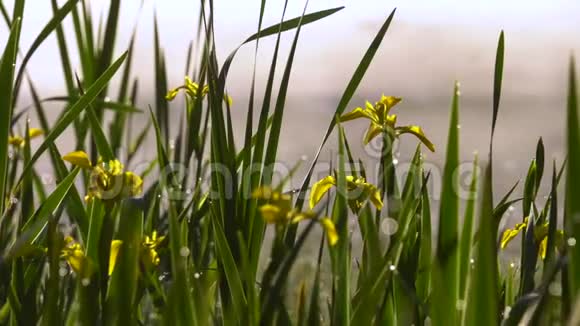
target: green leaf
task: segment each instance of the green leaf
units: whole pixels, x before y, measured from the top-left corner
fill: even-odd
[[[13,85],[15,65],[19,39],[21,30],[20,25],[21,19],[17,18],[14,22],[0,62],[0,214],[4,214],[5,201],[7,190],[6,182],[8,167],[8,157],[9,145],[8,141],[10,134],[10,127],[13,108]]]
[[[504,54],[504,33],[505,32],[501,31],[497,47],[495,65],[494,81],[493,106],[492,129],[492,139],[494,134],[498,115],[501,96],[501,92],[503,76]]]
[[[465,316],[464,325],[494,325],[498,323],[499,291],[498,286],[499,278],[496,243],[497,235],[497,229],[494,228],[493,217],[491,178],[491,168],[488,162],[485,171],[481,193],[482,199],[480,206],[479,221],[479,232],[480,238],[475,251],[473,269],[474,271],[469,279],[469,283],[467,295],[467,307]]]
[[[567,236],[576,239],[580,239],[580,200],[575,199],[580,193],[580,161],[580,130],[578,109],[576,75],[574,59],[571,59],[569,71],[567,111],[567,147],[568,161],[566,175],[566,187],[565,210],[564,220],[566,229]],[[569,286],[569,293],[571,299],[576,298],[580,287],[580,246],[568,247],[569,266],[568,264]]]
[[[79,171],[79,168],[75,168],[56,188],[52,193],[41,205],[34,214],[22,228],[22,232],[19,238],[15,242],[3,258],[4,260],[18,257],[29,248],[39,236],[42,231],[46,226],[51,215],[61,204],[73,185],[75,178]]]
[[[459,266],[459,275],[460,279],[459,288],[459,298],[464,301],[466,294],[466,289],[468,276],[470,272],[470,263],[472,247],[473,231],[473,226],[475,219],[475,205],[477,196],[478,174],[479,165],[478,164],[478,156],[476,155],[474,159],[468,198],[466,204],[463,223],[463,228],[461,234]]]
[[[443,175],[439,216],[439,228],[433,279],[432,317],[435,325],[454,325],[458,323],[456,306],[458,301],[460,280],[459,271],[459,244],[458,225],[459,205],[460,199],[457,190],[459,185],[456,173],[459,166],[459,92],[458,83],[455,84],[451,112],[446,159]]]

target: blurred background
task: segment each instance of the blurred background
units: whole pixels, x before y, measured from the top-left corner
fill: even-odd
[[[461,159],[470,162],[476,150],[485,161],[490,130],[493,69],[497,40],[502,29],[506,34],[503,94],[496,135],[494,180],[499,198],[517,181],[524,177],[539,137],[544,137],[548,172],[553,158],[561,165],[563,158],[567,67],[571,53],[580,53],[580,3],[573,1],[398,1],[364,0],[351,1],[319,0],[310,2],[307,12],[342,6],[347,7],[338,13],[304,28],[300,38],[291,79],[279,153],[280,160],[291,166],[303,157],[313,158],[342,93],[365,51],[389,13],[396,7],[397,12],[383,43],[348,109],[364,105],[364,100],[377,101],[383,93],[405,99],[395,108],[400,124],[420,124],[436,146],[436,153],[425,155],[436,174],[444,155],[448,126],[448,116],[454,80],[461,81]],[[140,108],[154,103],[153,32],[154,15],[158,17],[161,41],[167,58],[170,87],[182,84],[188,43],[195,38],[199,0],[141,1],[123,1],[116,53],[124,52],[135,29],[136,37],[134,72],[140,77]],[[256,32],[260,1],[219,0],[215,1],[217,50],[222,60],[246,38]],[[51,35],[52,40],[42,45],[29,64],[28,70],[43,97],[63,95],[65,91],[56,39]],[[234,100],[234,116],[237,134],[243,135],[249,90],[252,74],[254,45],[245,45],[240,51],[233,63],[227,87]],[[25,51],[52,14],[50,0],[27,2],[21,42]],[[374,143],[364,148],[361,141],[368,122],[357,121],[348,123],[346,130],[355,154],[368,164],[367,170],[373,170],[377,163],[379,144]],[[275,37],[261,40],[257,63],[257,95],[261,96],[270,63]],[[284,0],[269,0],[266,7],[264,26],[279,23]],[[410,136],[401,138],[398,164],[409,161],[416,145],[416,138]],[[284,33],[278,72],[282,71],[294,32]],[[289,1],[286,18],[296,17],[302,13],[304,1]],[[89,5],[97,12],[107,11],[107,0],[88,0]],[[179,100],[172,104],[175,126],[182,109]],[[69,16],[65,22],[67,37],[73,42],[74,34]],[[8,32],[5,24],[0,24],[0,43],[6,42]],[[19,104],[23,107],[30,105],[32,99],[24,92]],[[74,65],[80,66],[77,53],[70,53]],[[144,159],[155,156],[153,146],[150,153],[142,153]],[[320,159],[324,161],[332,155],[325,151]],[[146,123],[147,114],[134,123]],[[61,137],[62,146],[74,146]],[[517,206],[511,214],[519,218]],[[62,108],[55,106],[54,118]],[[332,151],[335,136],[327,148]],[[548,195],[545,186],[540,195]],[[9,9],[13,1],[5,1]]]

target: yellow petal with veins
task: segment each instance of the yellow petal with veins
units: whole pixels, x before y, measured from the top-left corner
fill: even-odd
[[[87,154],[83,151],[74,151],[63,156],[62,159],[76,166],[87,169],[90,169],[92,166],[91,162]]]
[[[397,136],[401,135],[402,134],[409,133],[415,135],[431,152],[435,152],[435,148],[431,141],[426,137],[423,131],[419,126],[416,126],[412,126],[396,127],[396,132]]]
[[[309,203],[312,210],[316,205],[329,190],[332,186],[336,185],[336,179],[332,176],[328,176],[315,183],[312,187],[310,195]]]

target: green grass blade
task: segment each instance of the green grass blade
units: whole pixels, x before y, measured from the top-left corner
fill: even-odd
[[[32,56],[35,52],[40,46],[57,27],[59,27],[62,22],[68,15],[77,4],[78,0],[69,0],[59,9],[55,11],[54,15],[41,31],[37,37],[36,37],[31,46],[24,56],[18,72],[16,76],[15,87],[15,95],[13,99],[14,104],[17,100],[17,98],[19,91],[21,82],[24,75],[25,69],[28,63]]]
[[[22,234],[15,242],[3,258],[4,260],[18,257],[21,253],[26,251],[33,242],[37,239],[41,232],[46,226],[51,215],[61,204],[73,185],[75,178],[79,171],[77,167],[61,182],[53,192],[41,205],[36,211],[33,216],[29,219],[27,224],[22,227]]]
[[[459,212],[458,180],[455,172],[459,166],[459,90],[457,82],[454,91],[451,112],[446,159],[443,175],[440,207],[439,214],[439,225],[436,258],[434,264],[432,310],[433,325],[457,325],[457,311],[456,307],[459,293],[459,285],[460,281],[458,264],[459,254],[458,218]]]
[[[12,118],[13,106],[13,86],[15,65],[19,39],[21,30],[20,25],[21,19],[17,18],[14,22],[0,62],[0,214],[4,214],[5,201],[7,190],[6,185],[8,166],[8,156],[9,146],[8,141],[10,134],[10,126]]]
[[[140,264],[140,255],[142,243],[143,231],[143,211],[140,203],[136,200],[125,200],[122,207],[121,215],[123,218],[123,222],[119,224],[118,239],[122,241],[121,247],[118,254],[112,276],[110,281],[106,304],[106,316],[107,320],[106,324],[113,325],[134,325],[137,321],[137,316],[133,313],[136,302]]]
[[[567,236],[576,239],[580,239],[580,223],[578,223],[578,216],[580,216],[580,201],[575,198],[580,192],[580,170],[578,169],[580,162],[580,131],[577,96],[577,90],[575,64],[574,59],[571,59],[569,70],[567,110],[567,146],[568,161],[566,175],[566,186],[565,213],[564,218]],[[569,295],[572,300],[577,297],[580,286],[580,246],[572,246],[568,250],[569,260],[568,270],[569,276]]]
[[[464,324],[477,326],[480,325],[494,325],[498,323],[499,319],[498,306],[499,308],[499,291],[498,287],[499,281],[496,243],[497,235],[497,229],[494,229],[492,213],[491,182],[491,168],[488,162],[485,171],[481,193],[482,198],[479,216],[479,232],[480,238],[476,248],[473,267],[474,272],[470,276],[467,297],[467,307]]]
[[[492,139],[494,134],[498,115],[501,96],[501,92],[503,76],[504,56],[504,32],[502,31],[499,38],[497,47],[495,65],[494,81],[493,96],[493,106],[492,129]]]
[[[125,52],[121,57],[114,62],[96,81],[89,87],[84,95],[80,97],[78,101],[70,107],[66,113],[55,125],[48,135],[46,135],[44,142],[41,144],[33,155],[29,163],[24,167],[22,175],[28,172],[39,158],[62,133],[99,94],[103,90],[105,86],[117,71],[123,62],[127,55]]]
[[[469,195],[466,204],[463,223],[463,227],[461,232],[460,247],[459,270],[460,283],[459,284],[459,297],[462,301],[465,299],[467,282],[468,276],[470,272],[470,265],[473,237],[473,226],[475,219],[475,207],[477,195],[478,175],[478,157],[476,154],[473,164],[473,168],[469,190]]]

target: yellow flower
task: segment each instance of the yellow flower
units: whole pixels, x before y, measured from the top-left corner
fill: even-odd
[[[430,151],[434,152],[435,148],[431,141],[426,137],[421,127],[415,125],[407,126],[396,126],[397,116],[396,114],[389,115],[390,110],[402,100],[400,98],[382,95],[381,99],[373,106],[370,102],[366,102],[365,108],[357,107],[352,111],[340,117],[340,121],[348,121],[361,118],[370,120],[370,125],[366,133],[364,140],[365,146],[373,139],[384,132],[388,133],[397,138],[401,135],[407,133],[415,135]]]
[[[351,198],[350,193],[348,200],[349,205],[354,212],[358,212],[364,205],[367,199],[378,209],[382,209],[383,205],[380,192],[377,187],[369,183],[367,183],[365,179],[361,177],[356,178],[353,176],[346,176],[347,186],[348,191],[355,194],[356,198]],[[315,207],[326,193],[334,186],[336,186],[336,178],[333,176],[327,176],[314,184],[311,190],[309,203],[311,209]]]
[[[81,275],[82,272],[87,263],[87,259],[84,252],[81,248],[80,244],[74,241],[72,237],[68,236],[65,239],[65,247],[61,251],[61,258],[64,258],[66,260],[70,267],[76,274]]]
[[[548,231],[549,225],[548,221],[542,225],[536,226],[534,230],[534,237],[537,242],[539,242],[538,255],[543,259],[545,258],[547,249]],[[508,229],[503,232],[500,244],[501,249],[505,249],[510,242],[523,230],[528,226],[529,220],[527,216],[522,223],[517,223],[513,229]],[[561,248],[563,244],[564,238],[564,232],[561,230],[557,230],[555,236],[555,244],[557,248]]]
[[[8,141],[10,145],[14,146],[15,147],[23,147],[25,144],[25,138],[21,136],[17,135],[13,135],[15,136],[10,136]],[[36,128],[30,128],[29,131],[29,138],[31,139],[36,138],[44,134],[43,130]]]
[[[192,99],[196,99],[200,95],[203,99],[209,92],[209,85],[204,85],[201,89],[200,93],[200,87],[198,83],[192,81],[190,77],[186,76],[184,79],[184,84],[173,89],[169,90],[165,97],[169,101],[173,101],[178,94],[180,90],[184,90],[188,96]],[[233,102],[231,97],[224,93],[224,102],[225,100],[230,107]]]
[[[87,154],[82,151],[76,151],[63,156],[63,160],[80,167],[91,171],[88,193],[86,199],[90,201],[93,197],[105,200],[118,200],[137,196],[141,194],[143,182],[139,176],[129,171],[124,171],[124,167],[122,163],[116,159],[105,162],[100,159],[97,164],[93,166]]]
[[[321,221],[320,222],[323,227],[324,228],[328,238],[330,245],[333,246],[338,242],[339,238],[334,224],[331,219],[327,218],[323,218],[319,220]]]
[[[143,250],[141,257],[142,261],[145,266],[159,266],[160,260],[157,250],[158,248],[164,240],[166,236],[158,236],[157,232],[153,230],[151,236],[145,236],[144,240],[142,244]]]
[[[317,219],[316,213],[310,210],[305,212],[301,212],[297,209],[293,207],[291,195],[281,193],[277,191],[273,190],[269,187],[264,186],[257,189],[252,194],[253,198],[268,201],[268,203],[261,206],[258,209],[262,217],[268,224],[285,225],[289,223],[295,224],[307,219],[315,219],[324,229],[328,237],[331,246],[335,245],[338,241],[338,236],[333,222],[328,217]]]

